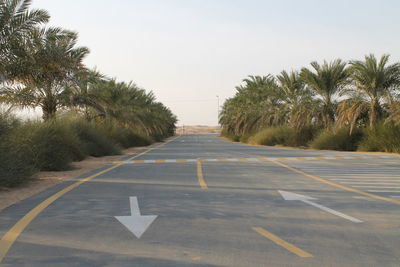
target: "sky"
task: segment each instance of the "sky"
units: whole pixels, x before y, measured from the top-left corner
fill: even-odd
[[[332,1],[310,0],[165,0],[33,0],[32,7],[47,9],[51,16],[50,24],[79,32],[79,45],[89,47],[92,53],[84,60],[88,67],[97,69],[109,77],[114,77],[121,81],[132,81],[140,87],[154,92],[158,100],[168,106],[179,119],[178,125],[217,125],[218,109],[226,99],[235,95],[235,89],[247,75],[279,74],[283,70],[294,70],[309,66],[310,62],[340,58],[344,60],[361,59],[367,54],[372,53],[378,56],[389,52],[393,61],[400,61],[400,21],[398,17],[400,10],[400,0],[338,0]]]

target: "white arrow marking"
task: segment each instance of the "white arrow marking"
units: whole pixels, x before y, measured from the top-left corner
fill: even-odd
[[[143,234],[157,217],[157,215],[147,215],[141,216],[137,198],[138,197],[130,197],[131,216],[115,216],[116,219],[120,222],[138,238],[140,239],[140,238]]]
[[[335,215],[351,221],[355,223],[362,223],[363,221],[340,212],[334,210],[316,203],[309,200],[315,200],[315,198],[290,192],[284,191],[278,191],[282,196],[285,200],[294,201],[294,200],[301,201],[308,204],[325,211]]]

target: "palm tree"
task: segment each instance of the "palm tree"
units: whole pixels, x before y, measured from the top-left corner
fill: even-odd
[[[325,61],[322,65],[321,65],[316,62],[312,62],[311,65],[314,71],[304,68],[301,71],[300,78],[305,82],[308,87],[321,97],[323,103],[322,110],[322,114],[324,118],[324,126],[328,127],[332,125],[335,119],[335,97],[349,82],[349,74],[346,68],[346,63],[341,61],[342,60],[338,59],[329,63]]]
[[[101,103],[107,116],[116,120],[122,125],[133,128],[140,132],[144,133],[149,136],[165,136],[166,132],[171,132],[171,129],[175,129],[176,119],[170,110],[163,106],[162,104],[155,101],[155,97],[152,92],[148,93],[144,90],[139,88],[133,83],[118,82],[114,79],[110,80],[105,80],[99,83],[90,91],[93,98]]]
[[[383,118],[383,104],[385,103],[389,105],[393,104],[392,97],[395,90],[397,90],[400,85],[400,63],[388,65],[389,55],[383,55],[378,62],[374,54],[366,55],[364,61],[351,61],[350,64],[351,77],[353,81],[354,91],[350,94],[350,98],[342,102],[339,108],[340,117],[339,121],[339,126],[349,122],[353,128],[358,120],[363,116],[368,118],[370,128],[374,128],[378,120]]]
[[[282,71],[277,77],[279,87],[281,95],[280,96],[281,102],[282,116],[288,117],[284,120],[291,126],[296,128],[300,128],[310,123],[314,117],[315,106],[317,103],[313,98],[313,94],[305,85],[302,79],[300,79],[299,73],[295,71],[290,72]]]
[[[10,86],[0,91],[0,96],[6,103],[22,107],[41,107],[43,114],[43,119],[48,120],[54,118],[58,108],[68,105],[66,90],[67,85],[74,82],[76,74],[84,69],[83,60],[90,51],[85,47],[76,47],[77,39],[77,33],[57,28],[37,29],[31,31],[31,36],[26,41],[23,52],[24,56],[19,58],[18,63],[20,73],[13,78],[24,86]]]
[[[32,0],[0,0],[0,58],[1,56],[0,65],[0,71],[1,81],[4,82],[8,77],[7,72],[12,70],[9,69],[17,56],[18,52],[21,48],[21,45],[28,36],[31,30],[39,24],[47,23],[50,17],[47,11],[39,9],[28,10]],[[15,70],[13,67],[10,68]]]
[[[75,74],[75,81],[70,85],[66,88],[65,93],[69,100],[70,107],[75,109],[82,114],[88,122],[97,117],[106,116],[106,112],[103,101],[94,93],[97,87],[103,82],[107,81],[106,77],[96,70],[89,70],[83,69]]]
[[[245,83],[236,88],[236,95],[224,103],[220,117],[220,123],[223,127],[225,131],[235,135],[243,135],[260,129],[268,126],[280,124],[282,120],[281,116],[278,114],[279,108],[279,91],[275,79],[271,74],[266,76],[250,76],[242,81]]]

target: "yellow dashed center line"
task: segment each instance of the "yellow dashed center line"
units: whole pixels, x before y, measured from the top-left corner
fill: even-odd
[[[201,159],[197,159],[197,170],[198,182],[201,188],[204,189],[208,189],[208,187],[205,181],[203,174],[202,165],[202,161]]]
[[[287,242],[281,238],[274,234],[260,227],[253,227],[252,229],[261,235],[267,238],[275,243],[300,257],[305,258],[309,258],[313,257],[313,255],[303,250],[292,244]]]

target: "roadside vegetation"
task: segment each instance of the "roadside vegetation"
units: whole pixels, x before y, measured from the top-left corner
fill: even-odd
[[[339,59],[329,62],[318,63],[313,61],[308,68],[303,68],[298,71],[282,71],[279,75],[251,76],[243,80],[242,85],[236,87],[236,95],[225,102],[219,119],[222,126],[222,135],[232,140],[262,145],[278,145],[349,151],[371,151],[394,152],[400,153],[400,63],[389,64],[389,55],[384,55],[378,59],[371,53],[362,60],[354,60],[346,62]]]
[[[89,53],[89,48],[77,45],[78,33],[60,28],[45,26],[50,18],[48,12],[42,9],[34,10],[30,8],[31,0],[0,0],[0,7],[0,163],[0,187],[11,187],[16,186],[32,178],[37,171],[44,170],[55,171],[68,169],[72,161],[82,160],[88,156],[96,157],[119,154],[123,148],[147,145],[173,135],[175,130],[176,118],[169,109],[155,99],[153,93],[147,92],[133,83],[120,82],[110,78],[96,70],[89,70],[83,62]],[[27,121],[16,117],[13,112],[17,109],[40,109],[43,115],[42,119]]]

